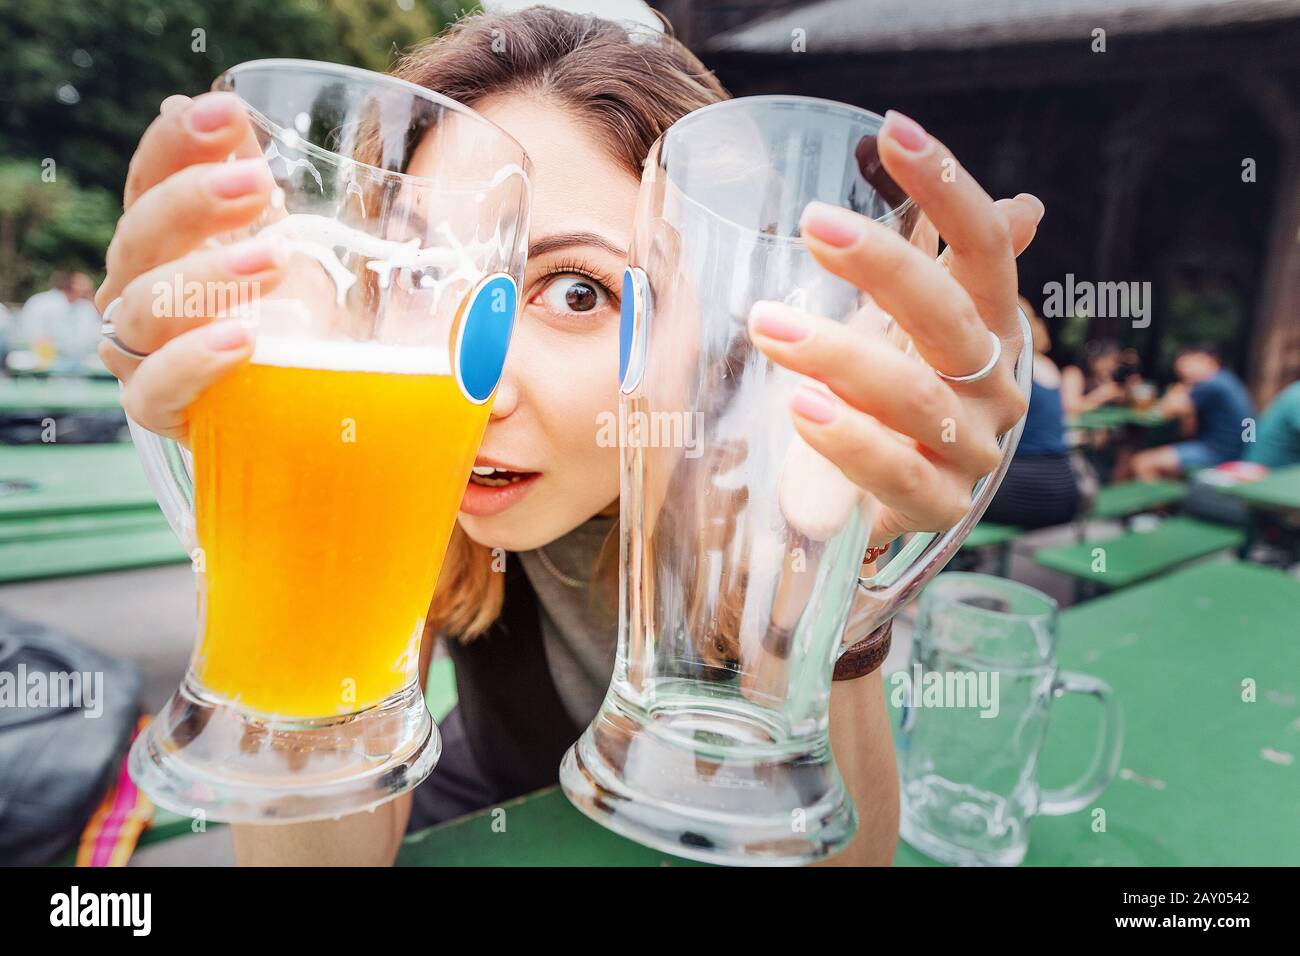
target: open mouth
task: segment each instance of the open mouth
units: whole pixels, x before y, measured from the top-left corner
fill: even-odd
[[[461,504],[461,511],[471,516],[488,517],[500,514],[527,496],[541,478],[541,473],[518,470],[482,463],[473,466]]]
[[[537,473],[516,471],[488,466],[474,466],[469,479],[470,483],[484,487],[505,487],[523,480]]]

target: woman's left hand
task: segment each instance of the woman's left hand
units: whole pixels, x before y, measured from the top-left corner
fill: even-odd
[[[940,531],[954,525],[970,508],[973,483],[996,468],[1001,456],[996,440],[1024,414],[1027,404],[1015,382],[1014,364],[1023,346],[1018,314],[1017,255],[1032,241],[1044,205],[1028,193],[995,203],[940,143],[907,117],[890,112],[877,140],[884,168],[924,211],[921,228],[935,228],[948,245],[939,259],[889,227],[841,207],[810,203],[801,222],[803,239],[820,265],[866,292],[908,333],[927,365],[880,338],[867,336],[849,325],[773,302],[756,303],[748,321],[751,339],[773,361],[819,381],[830,390],[800,387],[789,402],[799,435],[855,483],[875,496],[882,505],[869,544],[881,545],[908,531]],[[990,374],[974,383],[947,382],[934,372],[963,377],[983,369],[993,355],[990,330],[1002,341],[1001,358]]]

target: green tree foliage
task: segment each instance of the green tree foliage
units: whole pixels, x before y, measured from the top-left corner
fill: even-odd
[[[1179,348],[1185,345],[1208,343],[1217,346],[1226,362],[1239,367],[1246,357],[1241,347],[1246,320],[1245,310],[1239,297],[1227,288],[1182,288],[1176,291],[1169,305],[1169,333],[1161,339],[1160,368],[1171,376],[1174,359]]]
[[[103,253],[110,240],[120,208],[117,195],[101,187],[79,188],[67,175],[36,160],[5,158],[0,159],[0,301],[20,301],[46,286],[50,272],[57,268],[75,268],[96,276],[102,267]]]
[[[106,241],[100,215],[105,196],[120,196],[130,156],[163,99],[176,92],[193,96],[206,90],[221,71],[247,59],[289,57],[335,61],[382,71],[392,63],[396,52],[438,32],[469,4],[454,0],[0,0],[0,163],[3,167],[4,222],[12,231],[8,252],[0,244],[0,298],[28,293],[52,267],[81,263],[98,267]],[[40,181],[41,162],[57,163],[58,183]],[[99,254],[83,259],[97,244]]]

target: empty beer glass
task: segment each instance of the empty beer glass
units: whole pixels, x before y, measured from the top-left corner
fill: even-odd
[[[189,411],[190,452],[134,426],[132,432],[165,512],[193,557],[199,585],[198,636],[184,683],[131,750],[130,773],[152,800],[170,809],[230,821],[300,820],[356,812],[412,787],[429,773],[439,754],[439,740],[420,691],[417,669],[424,620],[505,358],[524,267],[529,215],[528,161],[519,143],[473,111],[445,97],[397,79],[331,64],[280,60],[250,62],[226,72],[213,86],[239,96],[254,128],[240,155],[266,162],[276,182],[273,198],[252,228],[218,241],[274,236],[290,256],[284,279],[266,290],[232,290],[208,315],[248,314],[258,325],[252,361],[203,393]]]
[[[679,121],[654,145],[645,165],[622,301],[620,595],[618,648],[612,685],[597,717],[563,761],[560,780],[569,799],[595,820],[633,839],[680,855],[728,863],[800,863],[828,855],[852,838],[857,820],[831,754],[827,718],[832,672],[841,649],[883,624],[951,556],[992,495],[1002,469],[980,485],[967,518],[943,536],[919,535],[876,578],[860,582],[861,565],[878,504],[797,436],[786,403],[804,377],[772,363],[750,342],[746,322],[754,303],[773,299],[856,326],[859,332],[911,350],[909,339],[861,290],[821,269],[799,237],[799,217],[814,199],[850,208],[910,236],[920,213],[882,169],[876,145],[880,116],[826,100],[779,96],[738,99],[700,109]],[[1004,469],[1018,434],[1002,439]],[[1028,390],[1028,362],[1019,363],[1019,385]]]
[[[898,747],[901,787],[901,836],[912,846],[934,858],[955,865],[1018,865],[1026,853],[1032,819],[1037,814],[1059,815],[1084,809],[1101,794],[1117,771],[1121,752],[1121,717],[1118,701],[1108,684],[1087,675],[1058,671],[1055,658],[1058,630],[1057,606],[1047,595],[1012,581],[980,574],[946,573],[936,578],[921,595],[914,635]],[[1038,760],[1048,728],[1051,702],[1063,693],[1082,693],[1102,704],[1102,721],[1092,761],[1077,782],[1060,790],[1041,790],[1036,779]]]

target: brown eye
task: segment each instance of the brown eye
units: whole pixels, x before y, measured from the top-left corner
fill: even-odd
[[[608,295],[599,283],[580,275],[572,274],[554,276],[542,295],[546,305],[553,311],[560,313],[590,313],[602,308],[608,301]]]
[[[575,282],[567,288],[565,295],[566,304],[574,311],[589,311],[598,304],[598,295],[596,291],[589,283]]]

